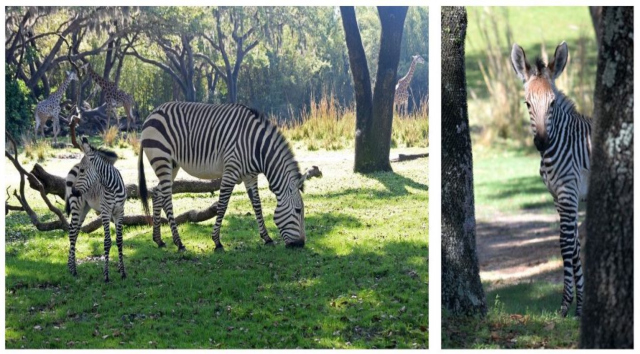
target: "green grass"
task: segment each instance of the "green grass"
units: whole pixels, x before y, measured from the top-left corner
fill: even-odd
[[[454,317],[444,312],[442,321],[443,331],[442,344],[443,348],[493,349],[512,348],[575,348],[577,344],[580,321],[572,317],[562,318],[554,311],[548,311],[553,308],[559,308],[558,302],[561,296],[562,286],[545,283],[534,283],[530,284],[520,284],[491,291],[486,294],[488,312],[486,318],[474,317]]]
[[[523,148],[517,149],[505,144],[500,144],[487,149],[477,143],[474,147],[474,186],[476,209],[476,214],[479,219],[491,220],[496,211],[506,214],[516,215],[525,212],[533,211],[548,214],[556,214],[553,199],[539,175],[540,157],[534,148]]]
[[[111,251],[111,283],[102,282],[103,232],[79,235],[77,255],[79,262],[77,279],[70,276],[67,269],[68,240],[65,232],[37,232],[23,213],[11,212],[6,219],[5,317],[5,347],[10,348],[390,348],[426,348],[428,340],[428,267],[427,167],[425,159],[393,164],[395,173],[381,173],[364,176],[351,173],[353,151],[344,150],[328,152],[296,151],[303,169],[313,164],[319,165],[325,177],[308,181],[304,193],[307,243],[304,249],[285,249],[273,221],[275,198],[262,178],[259,182],[267,228],[277,244],[274,248],[262,245],[251,206],[243,186],[236,186],[221,229],[221,240],[227,251],[214,253],[211,235],[213,221],[178,226],[187,251],[181,255],[171,243],[168,226],[161,228],[168,248],[158,249],[151,239],[151,227],[124,227],[124,259],[129,278],[121,281],[116,268],[117,252],[115,244]],[[183,195],[174,196],[174,209],[178,212],[206,207],[216,199],[208,195]],[[115,147],[121,158],[116,164],[127,183],[136,182],[135,155],[132,150]],[[44,167],[53,173],[63,176],[78,159],[53,159],[46,160]],[[30,200],[37,211],[53,219],[33,191],[29,191]],[[7,184],[15,187],[18,180],[14,168],[6,163]],[[126,213],[141,213],[140,201],[132,200],[126,203]],[[71,152],[55,150],[55,156]],[[63,201],[56,199],[57,207],[63,207]],[[154,175],[147,165],[147,176]]]
[[[443,308],[442,333],[442,348],[470,348],[474,349],[495,348],[576,348],[579,334],[579,321],[572,317],[562,318],[558,312],[562,296],[562,285],[540,280],[535,280],[506,285],[499,281],[492,283],[487,281],[483,282],[488,308],[487,317],[459,317],[448,314]],[[514,142],[501,142],[489,147],[474,143],[474,184],[476,212],[477,220],[487,224],[492,222],[498,214],[515,216],[525,213],[537,213],[553,215],[556,213],[552,198],[538,174],[540,159],[534,148],[518,147]],[[562,272],[562,269],[551,269],[543,274],[537,274],[536,279],[546,279],[550,272]],[[575,309],[571,309],[570,314],[574,313]]]

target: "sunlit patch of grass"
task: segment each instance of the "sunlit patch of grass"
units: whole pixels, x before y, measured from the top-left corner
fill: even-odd
[[[23,146],[25,157],[27,161],[34,159],[38,162],[43,162],[49,157],[53,156],[52,152],[52,148],[50,142],[43,138],[34,142],[31,140],[23,140]]]
[[[394,164],[394,172],[363,175],[351,173],[352,163],[341,158],[354,152],[345,150],[316,152],[297,151],[303,170],[313,164],[319,165],[325,177],[306,181],[304,196],[307,243],[303,249],[286,249],[273,220],[276,199],[261,175],[259,183],[264,216],[268,231],[277,244],[273,247],[264,246],[259,236],[251,204],[242,185],[234,189],[221,230],[221,239],[226,252],[214,252],[211,233],[214,220],[177,227],[188,252],[179,253],[172,244],[169,228],[163,225],[162,231],[167,247],[160,249],[152,242],[150,226],[124,227],[124,259],[129,278],[121,280],[117,273],[117,247],[111,249],[111,283],[103,284],[102,276],[103,232],[80,233],[77,246],[78,276],[74,279],[67,271],[68,237],[63,231],[37,232],[24,213],[12,212],[6,218],[5,347],[13,348],[426,348],[428,344],[428,215],[422,212],[428,206],[426,159],[421,159]],[[173,199],[175,213],[206,208],[218,198],[208,194],[176,194]],[[126,184],[137,181],[136,160],[128,149],[115,148],[121,158],[115,165],[122,173]],[[63,175],[79,160],[65,159],[49,165],[51,173]],[[43,216],[51,214],[33,191],[29,190],[34,209]],[[131,199],[125,203],[125,215],[141,214],[140,201]],[[154,187],[153,174],[147,165],[148,187]],[[7,177],[7,184],[17,185],[16,172]],[[55,200],[59,208],[63,208],[63,200]],[[90,212],[87,222],[97,217]]]

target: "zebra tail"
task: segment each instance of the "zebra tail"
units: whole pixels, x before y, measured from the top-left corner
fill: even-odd
[[[70,210],[71,212],[70,207],[69,196],[67,196],[65,200],[65,212],[68,217],[70,214]]]
[[[138,190],[139,194],[145,214],[148,218],[150,214],[148,202],[148,191],[146,186],[146,182],[144,170],[143,155],[143,149],[141,145],[139,153],[139,164],[138,168],[139,176]]]

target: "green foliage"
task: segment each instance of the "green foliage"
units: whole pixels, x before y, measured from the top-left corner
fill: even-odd
[[[273,247],[264,246],[260,240],[251,204],[242,185],[235,188],[221,230],[226,252],[214,252],[210,236],[213,221],[179,226],[187,253],[178,253],[171,244],[168,226],[161,228],[168,247],[159,250],[151,240],[151,226],[124,227],[124,259],[128,272],[126,281],[114,276],[109,285],[102,282],[103,232],[79,235],[77,251],[78,278],[70,277],[67,269],[68,241],[65,232],[36,232],[25,213],[11,212],[6,219],[5,346],[9,348],[387,348],[426,348],[428,340],[428,240],[428,214],[421,212],[428,203],[426,163],[423,159],[394,164],[394,173],[379,173],[366,176],[351,173],[352,162],[345,158],[351,151],[313,153],[297,150],[303,168],[315,164],[320,165],[325,177],[307,181],[304,195],[307,243],[304,249],[285,249],[273,221],[276,199],[262,178],[259,182],[267,229],[278,244]],[[210,195],[174,195],[174,211],[178,213],[209,206],[214,199]],[[131,150],[115,147],[120,159],[117,164],[127,184],[137,179],[137,160]],[[49,172],[63,176],[78,159],[62,159],[44,163]],[[36,212],[51,217],[36,191],[28,190],[28,195]],[[139,200],[129,200],[125,206],[125,215],[141,214]],[[8,185],[17,186],[17,172],[5,176]],[[116,274],[116,249],[114,245],[111,258],[112,274]],[[88,222],[97,216],[90,212]]]
[[[30,131],[35,123],[34,118],[34,111],[35,105],[30,91],[22,80],[15,78],[15,68],[7,64],[5,74],[5,103],[6,131],[10,133],[15,139],[19,139],[21,135],[27,131]]]

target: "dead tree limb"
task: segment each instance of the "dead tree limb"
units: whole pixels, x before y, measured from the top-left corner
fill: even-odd
[[[40,165],[36,163],[31,172],[37,179],[36,179],[44,188],[47,194],[53,194],[58,196],[63,199],[65,198],[65,179],[61,177],[49,173]],[[172,190],[172,194],[187,193],[211,193],[220,189],[220,180],[206,181],[194,181],[178,180],[173,183]],[[126,184],[127,198],[139,198],[138,187],[136,184]],[[36,185],[30,184],[32,188],[37,189]],[[153,189],[149,192],[152,193]]]
[[[191,210],[181,214],[175,218],[176,224],[181,224],[189,222],[196,222],[194,223],[205,221],[211,219],[217,215],[217,201],[207,208],[202,210]],[[128,226],[139,226],[148,225],[147,216],[145,215],[125,215],[123,221],[123,225]],[[102,222],[100,218],[96,218],[90,222],[84,224],[81,229],[82,232],[89,233],[98,229],[102,226]],[[167,224],[168,222],[166,218],[161,218],[161,224]]]
[[[69,225],[62,212],[50,202],[45,191],[43,186],[37,178],[23,168],[20,164],[17,157],[18,152],[17,145],[13,137],[9,133],[5,133],[12,145],[15,156],[12,156],[9,152],[5,150],[5,155],[13,164],[20,174],[20,194],[14,191],[14,194],[31,219],[33,225],[40,231],[48,231],[58,229],[68,230]],[[29,181],[30,185],[40,192],[41,197],[45,202],[48,208],[58,217],[57,221],[48,222],[44,223],[39,220],[38,216],[29,205],[25,196],[25,175]]]
[[[390,162],[399,162],[408,161],[420,158],[428,157],[430,153],[424,153],[422,154],[415,154],[409,155],[403,154],[399,154],[397,158],[390,159]]]

